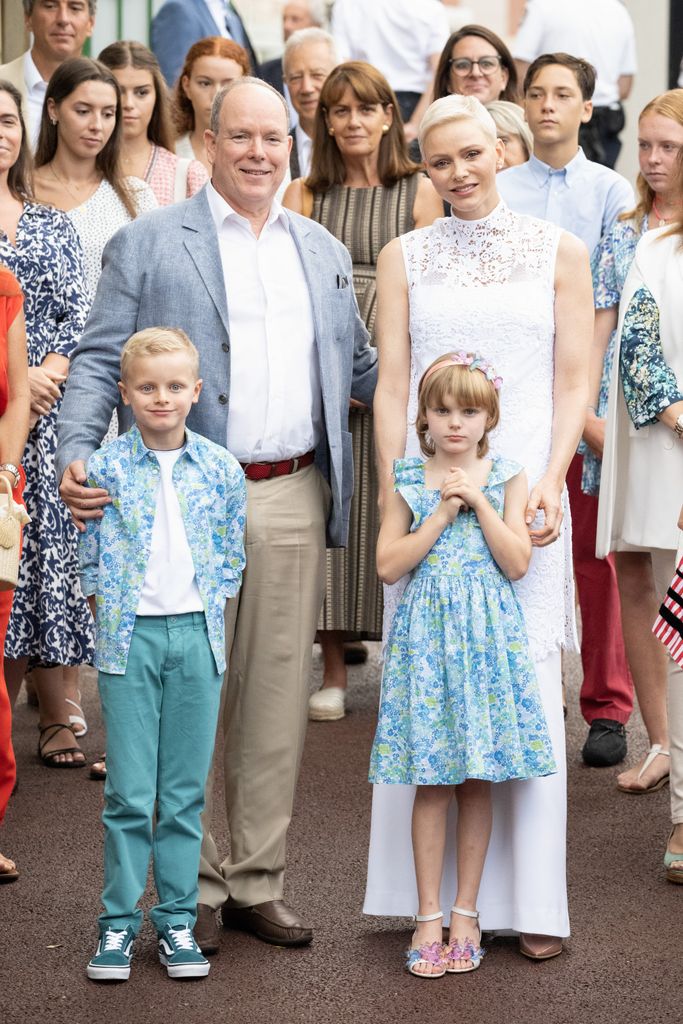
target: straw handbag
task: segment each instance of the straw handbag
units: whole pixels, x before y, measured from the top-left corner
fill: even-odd
[[[6,477],[0,475],[0,591],[15,589],[17,581],[20,551],[20,541],[21,527],[30,521],[24,506],[13,501],[12,488]]]

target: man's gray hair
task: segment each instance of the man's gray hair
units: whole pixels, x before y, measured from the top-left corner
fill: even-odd
[[[219,134],[220,124],[220,114],[225,98],[235,89],[246,86],[259,86],[273,93],[282,104],[285,115],[287,129],[289,133],[289,110],[285,98],[268,83],[261,79],[251,76],[246,76],[237,79],[220,89],[213,101],[210,120],[210,129],[215,136]]]
[[[327,46],[334,63],[338,63],[335,41],[331,34],[321,28],[311,27],[297,30],[290,36],[285,44],[282,60],[283,73],[286,78],[288,62],[295,50],[307,44],[323,44]]]
[[[35,0],[22,0],[25,17],[29,17],[32,13],[35,5]],[[96,15],[97,0],[88,0],[89,15],[94,18]]]
[[[308,10],[311,19],[316,26],[324,27],[327,24],[329,3],[328,0],[303,0]],[[288,0],[281,0],[281,8],[285,6]]]

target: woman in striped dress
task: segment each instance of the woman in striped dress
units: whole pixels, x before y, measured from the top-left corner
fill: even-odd
[[[428,179],[408,156],[397,100],[383,74],[365,62],[350,62],[335,67],[323,86],[317,111],[310,177],[293,181],[285,193],[284,205],[321,223],[349,249],[354,267],[354,287],[360,312],[373,340],[376,303],[376,262],[382,248],[395,237],[415,228],[429,225],[443,213],[442,204]],[[335,720],[345,715],[346,675],[344,641],[352,639],[380,639],[382,634],[382,593],[375,569],[375,550],[379,525],[377,483],[374,462],[372,415],[367,407],[350,409],[349,424],[353,439],[355,485],[351,510],[348,548],[328,551],[325,599],[318,632],[324,659],[323,688],[310,699],[309,716],[316,720]]]

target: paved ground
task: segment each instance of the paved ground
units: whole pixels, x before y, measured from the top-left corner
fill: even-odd
[[[83,970],[95,943],[101,866],[100,785],[89,781],[85,771],[51,771],[40,766],[35,757],[36,714],[21,701],[16,714],[16,740],[21,782],[0,837],[0,850],[17,859],[23,875],[17,884],[0,887],[0,1024],[86,1024],[115,1021],[130,1024],[257,1024],[383,1024],[416,1024],[434,1021],[577,1024],[665,1024],[683,1021],[681,987],[683,890],[665,882],[660,864],[667,832],[668,790],[644,798],[617,794],[613,784],[614,770],[586,770],[578,755],[585,731],[576,704],[577,666],[569,659],[570,894],[573,934],[564,957],[539,965],[519,957],[514,940],[493,941],[481,969],[471,976],[426,983],[408,976],[401,968],[409,922],[361,917],[371,787],[365,782],[378,693],[378,666],[374,647],[369,665],[352,670],[351,713],[341,723],[310,725],[296,811],[290,834],[288,899],[317,927],[314,945],[303,951],[277,949],[236,933],[225,933],[221,951],[206,982],[182,983],[169,981],[156,959],[154,936],[147,925],[138,942],[134,972],[128,984],[104,987],[87,981]],[[91,674],[84,700],[92,728],[83,745],[93,760],[103,744]],[[634,723],[629,732],[633,757],[644,748],[642,728]]]

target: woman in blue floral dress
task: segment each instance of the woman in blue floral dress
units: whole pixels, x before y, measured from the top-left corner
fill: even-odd
[[[491,783],[551,775],[556,769],[521,610],[511,582],[527,573],[532,547],[525,521],[528,493],[525,471],[510,459],[487,459],[488,433],[499,422],[498,379],[481,357],[457,352],[435,360],[425,372],[419,387],[417,426],[421,449],[428,459],[397,459],[394,468],[395,492],[387,507],[378,542],[377,563],[380,576],[389,584],[414,571],[396,612],[388,640],[378,724],[371,756],[370,782],[416,785],[412,834],[419,903],[418,924],[408,956],[408,969],[418,976],[431,978],[476,969],[482,957],[476,903],[491,830]],[[458,890],[451,916],[449,945],[442,946],[440,896],[448,806],[454,794],[458,803]]]
[[[639,201],[634,211],[624,215],[603,238],[593,257],[593,275],[596,311],[596,323],[592,386],[595,394],[599,393],[595,407],[589,407],[584,437],[589,446],[584,459],[583,490],[590,494],[599,494],[605,426],[613,366],[622,293],[640,240],[648,232],[663,226],[680,216],[681,195],[679,154],[683,145],[683,90],[677,89],[664,93],[648,103],[641,113],[638,126],[640,172],[637,183]],[[641,793],[660,788],[668,778],[669,768],[668,747],[666,704],[666,661],[649,629],[659,605],[660,595],[653,576],[652,560],[648,551],[618,551],[614,554],[621,601],[623,629],[628,661],[649,741],[650,752],[656,748],[655,752],[618,776],[618,789],[631,793]],[[640,357],[639,364],[646,368],[654,393],[659,394],[658,369],[662,362],[661,345],[652,330],[653,343],[646,359]],[[632,332],[625,330],[621,354],[628,351]],[[625,389],[629,388],[628,373],[621,378]],[[603,354],[602,377],[598,384]]]
[[[63,685],[64,670],[92,661],[93,647],[91,619],[78,582],[75,527],[57,492],[54,466],[61,387],[68,372],[68,359],[82,332],[88,308],[80,244],[69,218],[61,212],[31,201],[30,158],[18,93],[6,82],[0,85],[0,101],[6,145],[0,159],[0,206],[4,212],[0,226],[0,259],[14,274],[23,290],[31,393],[32,427],[22,462],[27,475],[24,498],[31,520],[24,533],[24,548],[5,647],[6,670],[9,693],[14,698],[27,668],[33,668],[40,704],[41,748],[44,763],[52,767],[79,767],[86,762],[70,727]]]

